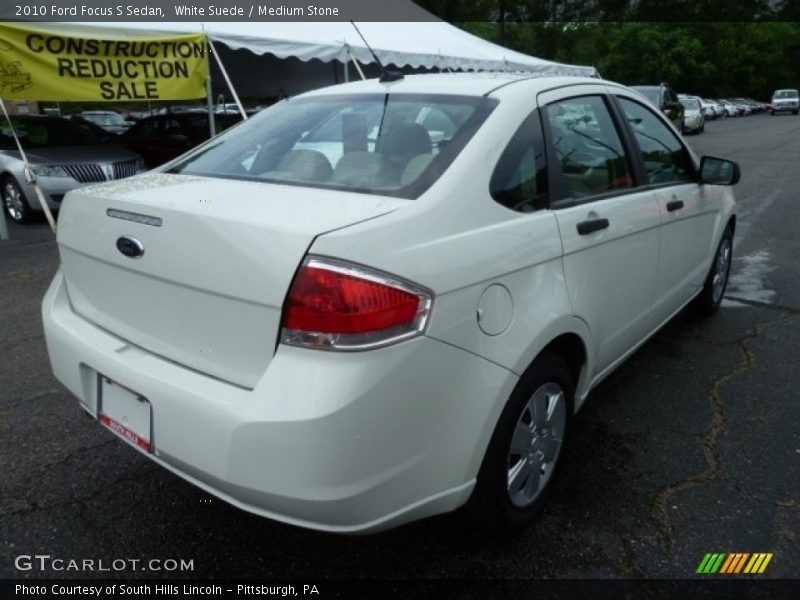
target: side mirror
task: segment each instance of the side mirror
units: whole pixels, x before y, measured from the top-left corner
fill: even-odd
[[[711,156],[703,156],[700,165],[701,183],[721,185],[734,185],[740,181],[740,169],[738,163],[729,160]]]

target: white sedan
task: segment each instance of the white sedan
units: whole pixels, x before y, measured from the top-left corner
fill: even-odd
[[[462,507],[471,517],[494,530],[509,531],[532,521],[553,481],[574,414],[595,387],[685,305],[709,315],[719,308],[728,278],[736,220],[731,187],[740,177],[736,163],[708,156],[699,161],[666,118],[639,94],[612,82],[572,77],[528,77],[510,74],[417,75],[389,83],[372,80],[331,87],[281,102],[150,174],[70,192],[62,206],[58,236],[61,265],[43,302],[44,327],[53,370],[86,412],[150,459],[217,497],[258,515],[305,527],[335,532],[370,532]]]

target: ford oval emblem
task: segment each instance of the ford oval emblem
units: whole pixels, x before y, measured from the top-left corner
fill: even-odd
[[[120,253],[130,258],[140,258],[144,253],[144,248],[141,242],[135,238],[126,235],[117,239],[116,246]]]

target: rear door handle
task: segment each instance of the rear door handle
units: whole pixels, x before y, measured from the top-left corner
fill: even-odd
[[[577,223],[577,232],[581,235],[586,235],[609,227],[609,223],[608,219],[601,218],[599,219],[593,219]]]
[[[672,212],[683,208],[684,206],[684,202],[679,200],[674,200],[669,202],[668,202],[666,206],[668,212]]]

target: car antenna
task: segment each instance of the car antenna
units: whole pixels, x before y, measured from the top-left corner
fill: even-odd
[[[380,60],[356,25],[352,19],[350,22],[372,55],[375,61],[378,65],[382,74],[379,81],[383,83],[387,83],[404,79],[404,74],[399,71],[390,71],[386,69]]]

